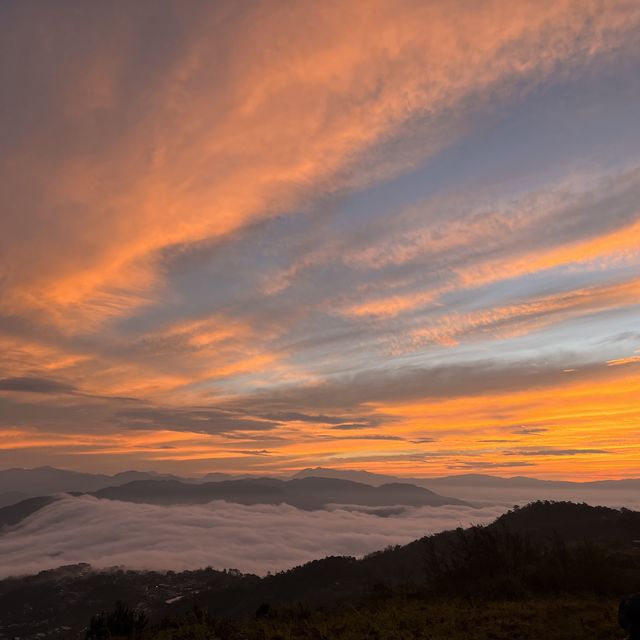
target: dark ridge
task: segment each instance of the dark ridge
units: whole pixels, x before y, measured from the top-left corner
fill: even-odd
[[[96,497],[133,502],[142,502],[158,504],[194,504],[220,500],[242,504],[287,504],[301,509],[312,510],[322,509],[328,504],[350,504],[373,507],[393,506],[397,505],[416,506],[467,505],[463,501],[438,495],[427,489],[407,484],[395,483],[375,487],[362,483],[332,478],[307,477],[285,481],[271,478],[244,479],[194,484],[171,480],[158,480],[138,481],[93,492]]]
[[[40,497],[30,498],[14,504],[4,507],[0,509],[0,534],[2,529],[15,525],[39,510],[54,502],[57,498],[54,496],[44,496]]]
[[[521,533],[525,532],[543,537],[558,536],[571,541],[583,541],[628,544],[632,541],[640,539],[640,512],[624,509],[617,509],[570,502],[537,501],[522,508],[515,508],[497,519],[490,527],[504,527],[512,532]]]

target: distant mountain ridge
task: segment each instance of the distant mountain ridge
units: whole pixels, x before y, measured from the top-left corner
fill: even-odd
[[[60,469],[48,466],[43,466],[31,469],[15,468],[0,470],[0,507],[7,506],[27,498],[66,492],[93,492],[105,487],[128,483],[137,480],[177,477],[168,475],[157,474],[153,472],[129,471],[122,472],[111,475],[86,473]]]
[[[9,527],[17,524],[34,513],[54,502],[57,499],[53,496],[43,496],[39,497],[28,498],[20,502],[0,508],[0,534],[3,527]]]
[[[375,486],[391,482],[403,482],[429,489],[439,493],[454,495],[459,498],[470,502],[493,504],[500,503],[508,505],[517,503],[522,504],[537,500],[573,501],[613,507],[621,507],[640,508],[640,478],[581,482],[545,480],[521,476],[507,478],[482,474],[464,474],[440,477],[416,478],[399,478],[395,476],[371,473],[363,470],[340,470],[324,468],[308,468],[300,471],[293,476],[299,478],[311,476],[350,479]]]
[[[511,486],[526,487],[533,486],[572,487],[576,486],[587,487],[600,487],[604,488],[621,486],[640,490],[640,478],[613,480],[587,481],[583,482],[573,481],[547,480],[523,476],[502,477],[485,474],[460,474],[436,477],[400,477],[383,474],[378,474],[362,470],[345,470],[317,467],[315,468],[307,468],[294,474],[293,478],[316,477],[326,477],[348,479],[374,485],[397,481],[416,485],[424,483],[437,485],[442,484],[459,484],[464,485],[472,483],[487,486]]]
[[[424,506],[467,505],[464,501],[439,495],[427,489],[404,483],[391,483],[375,487],[362,483],[341,479],[309,477],[289,480],[282,480],[271,478],[255,478],[202,483],[198,484],[186,483],[175,480],[150,480],[134,482],[119,486],[102,489],[93,493],[96,497],[135,502],[143,502],[161,504],[178,504],[201,503],[220,500],[242,504],[287,504],[305,510],[323,509],[330,504],[356,505],[372,507],[403,506]]]
[[[581,501],[608,506],[640,508],[640,479],[604,480],[585,482],[555,481],[519,476],[506,478],[482,474],[465,474],[426,478],[410,478],[374,473],[362,470],[347,470],[324,468],[310,468],[299,471],[291,477],[262,477],[248,474],[236,475],[214,472],[198,478],[141,471],[126,471],[112,475],[77,472],[45,466],[32,469],[15,468],[0,470],[0,508],[18,503],[29,498],[66,492],[94,493],[108,488],[121,486],[138,481],[172,480],[183,484],[196,485],[225,482],[249,481],[270,484],[268,489],[274,497],[278,483],[310,477],[346,480],[374,487],[392,484],[399,484],[427,489],[437,494],[454,496],[460,500],[480,504],[520,504],[542,499]]]
[[[87,493],[98,498],[136,503],[167,505],[204,504],[216,500],[245,505],[266,504],[285,504],[304,510],[319,510],[333,504],[357,507],[380,508],[400,506],[407,507],[458,505],[467,506],[467,502],[437,494],[427,489],[403,483],[391,483],[377,487],[346,480],[310,477],[302,479],[282,480],[271,478],[256,478],[199,483],[191,483],[173,479],[138,480],[126,484],[108,487]],[[27,517],[56,500],[56,495],[29,498],[17,503],[0,508],[0,528],[17,524]],[[379,515],[390,515],[382,509]],[[82,492],[68,492],[78,496]]]
[[[186,483],[198,483],[242,479],[257,478],[258,476],[247,474],[230,474],[213,472],[201,477],[190,477],[146,471],[129,470],[111,475],[107,474],[81,472],[46,466],[27,469],[23,468],[13,468],[0,470],[0,508],[17,503],[28,498],[51,494],[72,492],[91,493],[107,487],[118,486],[139,480],[171,479]]]

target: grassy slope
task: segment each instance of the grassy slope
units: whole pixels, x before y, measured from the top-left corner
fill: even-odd
[[[255,640],[542,640],[618,640],[624,636],[617,624],[617,599],[567,596],[562,597],[473,602],[452,599],[428,601],[416,593],[377,598],[358,604],[344,606],[328,611],[292,611],[246,623],[234,629],[215,629],[215,625],[187,623],[177,629],[165,630],[153,635],[154,640],[176,640],[221,638]]]

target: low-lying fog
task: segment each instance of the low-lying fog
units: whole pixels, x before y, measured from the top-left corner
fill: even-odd
[[[0,577],[31,574],[61,565],[86,562],[97,568],[120,566],[136,569],[179,570],[212,567],[216,569],[232,568],[264,575],[330,555],[348,555],[359,556],[397,544],[404,544],[428,534],[460,526],[490,522],[505,511],[505,507],[491,506],[479,508],[458,506],[387,509],[378,514],[357,507],[335,506],[323,511],[302,511],[286,505],[260,505],[248,506],[217,501],[203,505],[160,506],[105,500],[85,495],[77,497],[65,495],[57,501],[33,514],[18,526],[0,535]]]
[[[623,507],[635,510],[640,510],[640,492],[636,487],[627,489],[616,486],[612,488],[604,487],[600,488],[590,485],[582,486],[579,482],[566,487],[558,487],[546,485],[527,487],[507,486],[493,487],[484,485],[480,482],[476,484],[465,484],[440,482],[436,484],[426,481],[419,484],[442,494],[453,496],[462,500],[478,504],[493,504],[518,505],[523,506],[531,501],[541,500],[585,502],[594,506],[605,506],[613,508],[619,508]]]

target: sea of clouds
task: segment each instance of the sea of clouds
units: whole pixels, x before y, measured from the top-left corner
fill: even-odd
[[[86,495],[76,496],[63,495],[53,503],[35,513],[0,536],[0,578],[15,575],[26,575],[67,564],[86,562],[97,568],[120,566],[136,569],[179,570],[212,567],[216,569],[232,568],[261,575],[282,570],[329,555],[361,556],[391,545],[407,543],[428,534],[457,527],[490,522],[505,511],[505,507],[489,506],[480,508],[457,506],[390,509],[386,517],[358,507],[334,505],[323,511],[303,511],[287,505],[242,505],[216,501],[202,505],[163,506],[106,500]]]

